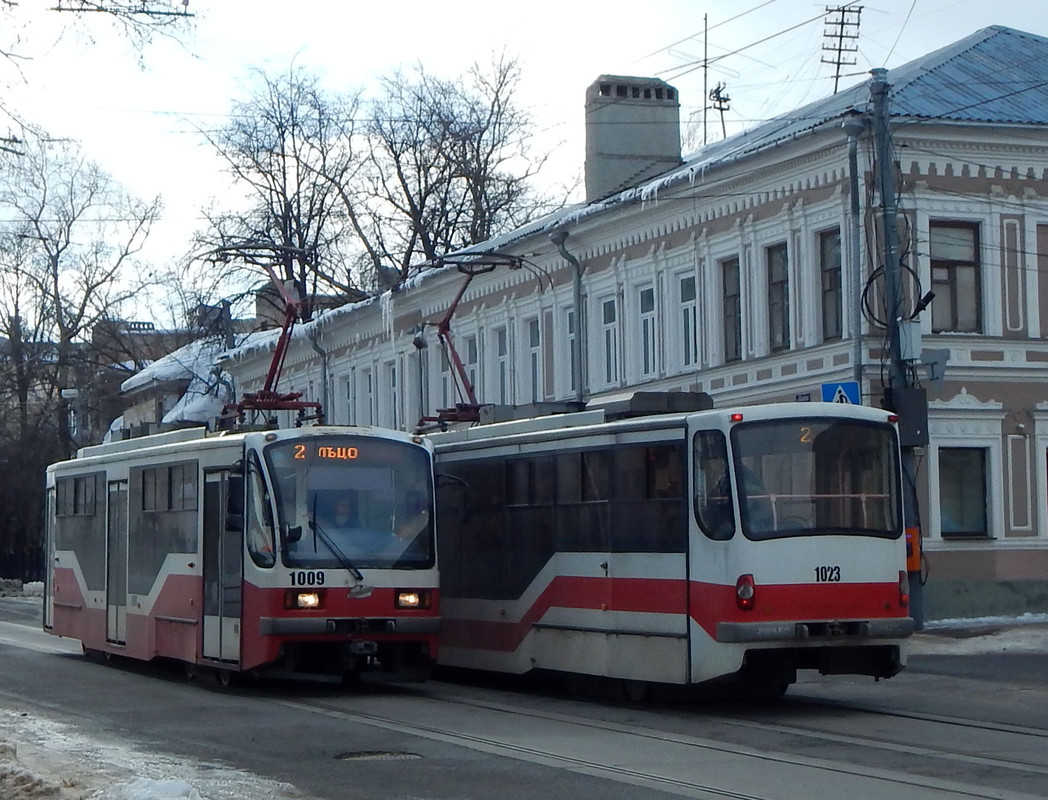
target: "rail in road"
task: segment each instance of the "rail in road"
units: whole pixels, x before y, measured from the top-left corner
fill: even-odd
[[[1023,782],[1031,775],[1048,777],[1048,751],[1045,730],[996,725],[995,732],[1009,738],[994,741],[1020,755],[1016,757],[984,756],[986,724],[965,735],[964,721],[926,718],[928,740],[954,742],[954,746],[922,747],[901,743],[888,732],[881,735],[858,735],[821,728],[813,720],[806,724],[772,723],[768,719],[746,720],[696,707],[687,714],[665,708],[641,710],[602,705],[596,715],[592,703],[580,717],[576,701],[565,701],[565,711],[527,709],[518,703],[479,698],[442,685],[439,694],[356,699],[349,708],[344,700],[282,699],[277,703],[343,719],[348,723],[368,724],[412,736],[433,739],[694,798],[732,797],[742,800],[780,800],[852,797],[964,798],[1031,799],[1046,796],[991,786],[980,786],[913,770],[918,762],[949,762],[927,770],[953,772],[959,763],[967,770],[996,774],[999,782]],[[840,709],[849,711],[849,730],[884,730],[884,721],[913,718],[874,710]],[[729,741],[685,733],[683,722],[747,731]],[[895,769],[860,763],[874,751],[904,758],[907,767]],[[789,751],[742,745],[740,739],[768,740],[770,733],[791,740]],[[449,704],[469,707],[469,714],[449,713]],[[833,758],[854,750],[864,752],[863,758]],[[801,750],[826,752],[825,758],[800,755]],[[626,713],[627,721],[608,719]]]
[[[471,685],[438,681],[412,688],[366,687],[353,693],[321,685],[264,682],[197,704],[221,706],[236,714],[258,714],[263,707],[282,709],[275,719],[293,721],[295,731],[323,730],[317,741],[331,742],[331,730],[346,732],[341,749],[311,769],[334,769],[331,757],[366,771],[371,761],[398,759],[398,776],[425,788],[426,797],[461,797],[452,785],[437,787],[433,782],[434,768],[448,775],[464,750],[482,755],[469,760],[470,770],[483,771],[507,759],[597,786],[605,796],[630,797],[641,787],[648,797],[735,798],[742,800],[804,800],[902,797],[912,800],[956,798],[1030,799],[1048,797],[1048,729],[1038,724],[1018,724],[988,711],[996,686],[940,676],[904,674],[885,683],[819,682],[798,685],[782,702],[764,705],[696,702],[635,705],[590,701],[522,690],[517,684]],[[20,648],[46,671],[50,656],[61,655],[66,670],[83,667],[83,679],[156,685],[155,695],[219,692],[215,684],[184,685],[154,666],[127,665],[114,671],[69,660],[79,644],[45,635],[28,620],[0,622],[0,649]],[[963,698],[954,713],[921,710],[920,700],[933,686]],[[0,691],[0,704],[34,705],[39,713],[55,713],[58,707],[45,696],[33,697],[26,688],[18,695]],[[1048,692],[1034,685],[1023,690],[1021,705],[1048,712]],[[508,787],[503,797],[527,797],[526,787]],[[379,740],[399,745],[375,750],[359,744]],[[304,797],[336,796],[299,786]],[[136,734],[156,746],[149,729]]]

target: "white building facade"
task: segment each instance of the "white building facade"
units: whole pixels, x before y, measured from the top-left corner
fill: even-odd
[[[674,137],[653,136],[645,152],[642,121],[663,130],[679,108],[674,87],[648,79],[602,76],[587,94],[587,114],[599,118],[602,101],[614,100],[616,121],[596,126],[587,150],[587,201],[474,249],[505,256],[507,264],[473,277],[452,319],[450,334],[480,403],[519,405],[610,397],[634,391],[707,391],[718,406],[821,398],[822,386],[858,380],[863,403],[880,406],[889,371],[883,320],[883,252],[868,82],[712,146],[684,162]],[[927,390],[929,436],[916,469],[926,576],[925,618],[1048,610],[1048,90],[1029,66],[1048,61],[1048,40],[1009,29],[991,28],[889,73],[904,288],[909,308],[929,290],[935,300],[911,320],[921,336],[911,356],[911,380]],[[329,312],[296,330],[280,386],[324,403],[329,423],[413,429],[420,417],[465,400],[435,331],[467,275],[449,266],[424,270],[394,293]],[[225,364],[241,394],[262,385],[273,342],[234,350]],[[855,175],[842,122],[858,119]],[[852,215],[852,178],[859,185],[860,215]],[[944,374],[921,363],[948,355]]]

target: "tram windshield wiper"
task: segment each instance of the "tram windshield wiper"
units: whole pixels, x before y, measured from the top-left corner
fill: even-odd
[[[315,498],[308,523],[313,535],[315,552],[317,548],[317,537],[319,536],[331,553],[337,558],[341,565],[351,573],[356,580],[363,581],[364,577],[333,539],[316,519],[316,503]]]

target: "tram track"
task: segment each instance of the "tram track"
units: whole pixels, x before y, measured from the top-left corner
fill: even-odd
[[[814,707],[826,708],[843,711],[856,711],[888,717],[947,725],[996,733],[1016,734],[1044,739],[1048,739],[1048,729],[994,722],[989,722],[945,715],[913,711],[902,711],[866,703],[859,703],[852,701],[841,701],[823,698],[796,696],[791,697],[791,701]]]
[[[292,708],[513,758],[694,798],[736,798],[740,800],[778,800],[819,797],[818,786],[825,786],[830,796],[888,796],[903,790],[911,798],[993,798],[997,800],[1029,800],[1043,796],[960,782],[928,775],[800,755],[794,752],[758,748],[630,722],[531,708],[501,699],[442,693],[380,702],[381,711],[355,707],[354,699],[283,699],[277,702]],[[745,720],[717,714],[702,719],[725,725],[853,747],[874,748],[929,759],[960,761],[980,769],[1048,776],[1048,766],[929,747],[915,752],[911,746],[895,745],[880,738],[846,735],[795,725]],[[762,787],[754,775],[788,775],[804,773],[802,781],[776,780],[774,787]],[[448,704],[470,709],[466,716],[446,713]],[[435,722],[452,718],[472,720],[462,726]],[[552,732],[545,736],[520,731],[549,728]],[[663,715],[664,707],[641,712]],[[586,747],[579,742],[601,743]],[[403,713],[388,713],[402,707]]]

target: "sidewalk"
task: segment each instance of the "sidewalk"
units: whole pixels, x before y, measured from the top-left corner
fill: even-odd
[[[927,621],[923,629],[911,636],[909,651],[912,655],[931,654],[945,654],[966,655],[1003,652],[1048,653],[1048,614],[1026,614],[1016,617],[989,617]]]

